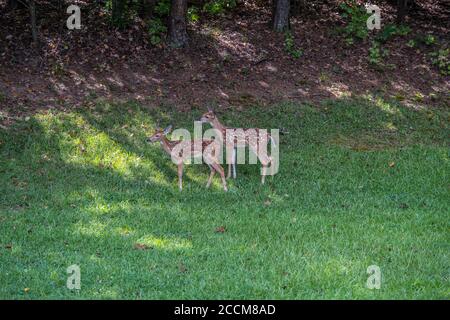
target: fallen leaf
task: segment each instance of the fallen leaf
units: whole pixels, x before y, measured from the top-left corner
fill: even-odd
[[[220,226],[216,228],[215,231],[217,233],[222,233],[226,232],[226,230],[225,226]]]
[[[147,250],[152,248],[144,244],[138,243],[137,243],[134,245],[134,249],[139,250]]]
[[[409,208],[409,204],[408,206],[406,203],[402,203],[398,206],[400,207],[398,208],[405,209]]]
[[[182,263],[180,263],[178,268],[181,273],[183,273],[187,272],[187,270],[186,266]]]
[[[30,288],[24,288],[24,292],[27,293],[30,291]]]
[[[395,162],[390,162],[389,164],[389,168],[390,166],[391,168],[395,166]]]

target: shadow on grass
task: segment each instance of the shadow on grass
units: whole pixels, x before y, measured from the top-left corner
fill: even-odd
[[[166,194],[178,195],[175,182],[177,178],[175,167],[160,146],[149,146],[144,139],[154,131],[155,121],[163,125],[171,123],[177,128],[184,127],[192,131],[193,119],[198,119],[203,110],[195,110],[189,114],[177,112],[168,107],[147,109],[134,103],[116,105],[100,101],[94,108],[85,108],[70,114],[50,114],[38,116],[9,129],[1,131],[4,168],[11,167],[12,170],[2,169],[3,182],[9,195],[6,199],[19,201],[20,197],[11,191],[20,183],[18,175],[48,187],[47,197],[52,197],[51,189],[61,187],[69,193],[77,193],[89,188],[101,194],[109,192],[104,189],[106,182],[112,189],[120,186],[120,190],[156,190],[161,199],[167,199]],[[416,144],[434,144],[445,145],[448,126],[448,112],[444,110],[413,110],[396,103],[389,103],[373,97],[369,99],[343,99],[325,102],[321,108],[285,103],[269,108],[252,107],[239,112],[235,110],[226,113],[219,110],[217,113],[222,122],[237,127],[277,128],[281,130],[280,171],[283,172],[283,158],[285,153],[290,154],[302,151],[298,148],[310,145],[338,146],[361,152],[405,147]],[[204,187],[203,181],[198,181],[188,174],[184,178],[185,185],[191,185],[195,189]],[[239,166],[243,174],[258,177],[258,166]],[[155,171],[163,175],[153,179]],[[207,169],[199,169],[205,174]],[[241,175],[239,179],[247,179]]]

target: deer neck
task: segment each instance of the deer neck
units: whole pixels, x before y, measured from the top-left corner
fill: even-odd
[[[212,120],[211,124],[213,127],[214,128],[218,130],[223,133],[224,131],[225,133],[226,128],[225,126],[221,124],[217,117],[216,117]]]
[[[176,144],[175,142],[171,141],[164,136],[160,141],[161,145],[166,152],[170,155],[171,155],[173,149]]]

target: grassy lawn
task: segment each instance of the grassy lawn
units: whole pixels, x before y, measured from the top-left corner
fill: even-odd
[[[257,299],[424,298],[449,299],[450,295],[449,279],[450,219],[448,125],[449,113],[445,108],[425,111],[414,111],[393,103],[366,97],[325,103],[319,108],[306,105],[284,104],[218,113],[226,124],[284,129],[285,134],[280,136],[280,172],[260,186],[259,166],[238,165],[238,180],[229,180],[229,192],[224,194],[217,176],[210,191],[204,188],[209,172],[206,166],[188,166],[183,193],[178,192],[176,167],[158,145],[147,145],[144,138],[151,134],[156,121],[190,129],[204,110],[198,109],[178,114],[168,107],[148,108],[131,103],[116,106],[101,102],[73,112],[49,112],[38,114],[7,129],[0,129],[0,298],[37,299],[41,298],[214,299],[253,298]],[[66,289],[67,267],[75,263],[81,267],[81,291]],[[371,290],[366,287],[369,265],[380,266],[382,274],[381,290]]]

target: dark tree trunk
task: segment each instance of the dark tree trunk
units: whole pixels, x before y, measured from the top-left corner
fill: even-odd
[[[33,42],[36,43],[38,42],[37,20],[36,13],[36,4],[35,0],[25,0],[21,1],[17,0],[8,0],[7,3],[8,7],[12,10],[23,8],[28,8],[30,16],[30,21],[32,36]]]
[[[282,32],[289,29],[290,25],[289,23],[290,13],[290,0],[272,0],[274,1],[273,8],[273,16],[272,20],[273,24],[273,30],[278,32]]]
[[[114,26],[121,28],[124,26],[125,22],[124,23],[124,18],[126,6],[126,0],[112,0],[112,22]]]
[[[187,21],[186,23],[187,9],[187,0],[171,0],[171,9],[169,19],[168,32],[168,36],[169,42],[172,46],[177,47],[181,47],[187,45],[188,41],[188,37],[186,29]]]
[[[17,8],[18,2],[17,0],[8,0],[7,5],[9,9],[13,10]]]
[[[140,0],[139,12],[139,16],[144,19],[147,19],[152,17],[154,8],[156,3],[156,0]]]
[[[12,10],[18,9],[19,8],[23,8],[25,7],[23,3],[17,0],[8,0],[7,3],[8,8]]]
[[[33,0],[29,0],[29,6],[31,21],[31,25],[33,42],[37,43],[38,39],[37,29],[36,14],[36,8],[35,1]]]
[[[397,15],[396,20],[397,24],[401,24],[403,22],[404,18],[407,13],[408,9],[408,0],[397,0]]]

